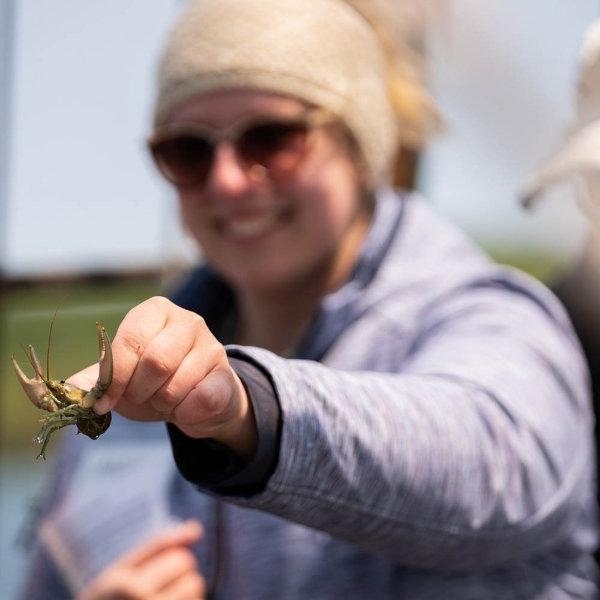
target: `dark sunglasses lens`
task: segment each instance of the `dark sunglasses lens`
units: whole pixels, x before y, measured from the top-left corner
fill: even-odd
[[[272,123],[256,125],[250,128],[241,136],[238,142],[238,151],[241,157],[249,164],[260,164],[275,174],[289,171],[296,167],[298,163],[304,155],[308,130],[308,126],[303,123]]]
[[[204,183],[210,170],[213,152],[213,146],[209,141],[194,135],[182,135],[161,141],[152,146],[152,153],[159,170],[168,180],[177,185],[184,186]]]

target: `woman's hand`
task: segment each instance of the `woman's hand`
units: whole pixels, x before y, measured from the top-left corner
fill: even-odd
[[[198,570],[197,562],[189,547],[199,541],[203,530],[197,521],[188,521],[174,529],[163,532],[138,546],[105,569],[79,594],[76,600],[201,600],[205,593],[205,582]]]
[[[227,445],[242,456],[251,456],[255,450],[257,437],[253,411],[242,382],[230,366],[224,348],[212,334],[200,316],[177,306],[165,298],[155,296],[130,310],[120,325],[112,343],[113,361],[113,380],[107,391],[94,407],[100,415],[113,409],[129,419],[144,421],[165,421],[173,423],[187,435],[196,438],[213,438]],[[89,388],[97,378],[97,365],[88,368],[69,379],[70,383]]]

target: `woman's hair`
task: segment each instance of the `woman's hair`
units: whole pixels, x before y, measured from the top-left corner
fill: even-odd
[[[411,149],[418,149],[424,145],[432,133],[441,128],[441,117],[425,85],[424,46],[425,29],[428,21],[444,4],[443,0],[432,2],[428,0],[404,0],[396,2],[392,0],[345,0],[368,20],[384,54],[388,91],[392,108],[398,122],[400,139],[402,145]]]
[[[432,123],[435,112],[423,85],[416,51],[402,33],[404,13],[396,10],[392,0],[191,0],[168,37],[158,75],[158,93],[155,108],[155,124],[160,125],[181,104],[195,95],[225,88],[248,88],[295,97],[309,104],[323,107],[338,117],[355,139],[372,184],[387,178],[401,140],[403,145],[414,147],[422,143]]]

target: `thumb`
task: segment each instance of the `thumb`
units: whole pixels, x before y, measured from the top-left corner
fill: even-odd
[[[89,366],[68,378],[66,382],[83,389],[88,390],[94,386],[98,377],[99,370],[98,363],[96,363]]]

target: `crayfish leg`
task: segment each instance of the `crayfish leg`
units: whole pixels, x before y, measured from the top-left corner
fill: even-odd
[[[67,417],[63,415],[55,416],[56,413],[44,419],[43,420],[44,424],[40,430],[32,440],[38,444],[42,444],[42,448],[36,459],[42,458],[46,459],[45,451],[52,435],[56,431],[66,426],[78,423],[76,417]]]

